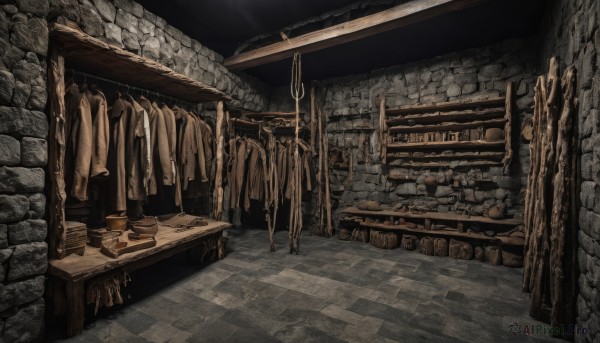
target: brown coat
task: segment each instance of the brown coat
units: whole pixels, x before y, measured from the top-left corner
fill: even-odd
[[[164,117],[168,142],[169,154],[169,158],[171,162],[171,173],[166,174],[164,178],[165,185],[169,186],[174,184],[176,171],[175,172],[176,150],[177,138],[176,127],[176,123],[175,114],[166,106],[162,106],[161,109]]]
[[[151,104],[149,100],[142,98],[140,104],[148,114],[149,118],[150,132],[150,147],[152,162],[152,167],[148,183],[148,195],[156,195],[158,185],[157,174],[164,180],[164,176],[172,172],[171,167],[171,163],[169,155],[168,137],[167,136],[166,127],[163,114],[156,104]],[[160,181],[160,184],[164,184],[164,181]]]
[[[146,191],[145,176],[149,174],[148,171],[149,166],[147,161],[144,143],[145,130],[144,129],[144,111],[142,107],[130,97],[127,98],[131,104],[133,110],[125,113],[128,114],[125,124],[126,142],[127,140],[125,158],[126,162],[127,184],[127,199],[134,200],[140,201],[145,199]]]
[[[127,141],[125,133],[126,125],[128,118],[133,114],[133,106],[122,98],[118,98],[113,105],[111,112],[110,125],[110,143],[108,163],[109,175],[109,210],[121,212],[126,211],[127,187],[126,158],[125,159]]]
[[[89,179],[92,154],[92,128],[91,109],[90,104],[86,96],[79,91],[79,87],[75,84],[70,84],[65,91],[65,143],[66,147],[65,154],[65,179],[67,195],[75,198],[81,201],[88,200],[87,187]]]
[[[90,180],[105,180],[109,174],[107,167],[107,162],[109,145],[110,133],[107,102],[103,93],[99,91],[93,92],[88,90],[85,94],[90,104],[93,121],[92,126],[92,150],[91,163]]]

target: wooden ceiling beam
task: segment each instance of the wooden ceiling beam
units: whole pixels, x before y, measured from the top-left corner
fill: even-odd
[[[282,60],[293,56],[294,52],[308,53],[350,42],[405,26],[482,3],[490,0],[414,0],[383,11],[324,29],[316,31],[230,57],[225,60],[224,65],[231,70],[242,70]]]

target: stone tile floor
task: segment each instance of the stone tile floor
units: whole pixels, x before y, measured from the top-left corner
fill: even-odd
[[[427,256],[400,249],[388,251],[375,248],[367,244],[329,239],[304,234],[301,239],[301,255],[288,254],[286,232],[276,232],[277,252],[268,252],[267,232],[262,230],[244,230],[241,234],[229,239],[227,258],[201,268],[185,263],[185,256],[177,256],[132,275],[131,296],[126,305],[101,312],[86,328],[84,333],[63,342],[503,342],[534,342],[555,340],[543,335],[512,335],[508,327],[514,322],[520,325],[541,325],[527,316],[528,295],[520,291],[521,269],[491,266],[485,263]]]

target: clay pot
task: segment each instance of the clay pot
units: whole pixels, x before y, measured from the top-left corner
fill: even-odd
[[[424,177],[424,184],[428,187],[436,187],[438,183],[438,181],[436,177],[432,175],[431,175]]]
[[[110,215],[106,217],[107,226],[109,231],[118,231],[122,232],[126,230],[127,226],[127,222],[128,220],[127,216],[111,215]]]
[[[502,140],[503,130],[500,128],[487,128],[485,132],[484,139],[485,141],[492,142]]]
[[[504,204],[498,204],[491,206],[488,210],[488,217],[492,219],[500,219],[504,218],[505,206]]]

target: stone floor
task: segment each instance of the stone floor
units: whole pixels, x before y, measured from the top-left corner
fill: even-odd
[[[510,326],[514,323],[521,326],[542,324],[527,317],[528,295],[520,292],[521,269],[495,267],[485,263],[427,256],[400,249],[389,251],[374,248],[366,244],[302,235],[301,255],[290,255],[286,250],[287,232],[276,233],[277,252],[269,253],[266,230],[247,230],[229,240],[229,252],[225,259],[200,268],[185,263],[184,256],[178,256],[132,275],[132,294],[127,305],[103,312],[85,329],[84,333],[64,342],[367,342],[458,342],[551,341],[547,335],[511,335]]]

